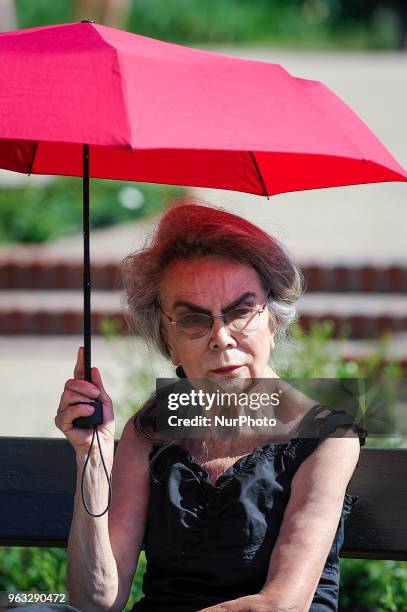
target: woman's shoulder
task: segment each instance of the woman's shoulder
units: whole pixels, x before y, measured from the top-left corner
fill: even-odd
[[[350,430],[358,437],[359,441],[360,447],[364,446],[368,434],[367,430],[360,425],[352,415],[341,409],[335,409],[323,404],[315,404],[303,417],[289,446],[289,454],[291,458],[291,466],[293,474],[301,463],[318,448],[321,443],[328,437],[344,437],[345,433]]]
[[[296,432],[296,437],[303,439],[312,439],[320,443],[324,438],[336,433],[338,437],[342,437],[342,433],[335,431],[341,428],[347,429],[352,428],[358,436],[362,447],[365,443],[367,435],[367,430],[358,423],[356,417],[343,409],[334,409],[324,404],[315,404],[310,410],[306,412],[301,421]]]

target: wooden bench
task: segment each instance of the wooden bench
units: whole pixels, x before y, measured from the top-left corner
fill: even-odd
[[[0,546],[29,546],[66,547],[73,508],[73,500],[76,483],[76,466],[74,450],[67,440],[55,438],[22,438],[0,437]],[[359,462],[348,488],[349,492],[361,496],[346,522],[345,542],[341,552],[341,557],[378,559],[407,560],[407,530],[406,526],[407,504],[407,449],[377,449],[364,447],[361,451]]]

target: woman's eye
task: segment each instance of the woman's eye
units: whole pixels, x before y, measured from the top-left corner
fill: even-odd
[[[207,321],[207,317],[197,314],[196,315],[192,314],[191,315],[187,315],[183,316],[179,319],[178,320],[180,324],[189,326],[190,325],[201,324],[205,324]]]
[[[250,307],[240,307],[242,308],[238,308],[234,309],[228,313],[228,317],[233,320],[233,319],[240,318],[244,318],[248,316],[252,313],[252,308]]]

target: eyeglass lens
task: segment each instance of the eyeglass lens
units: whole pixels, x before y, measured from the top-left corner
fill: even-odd
[[[244,329],[252,331],[257,328],[260,313],[259,308],[243,307],[239,307],[231,310],[223,315],[224,322],[231,330],[240,331]],[[212,328],[213,322],[213,318],[208,315],[198,313],[181,316],[176,323],[178,329],[190,335],[198,335],[207,333]]]

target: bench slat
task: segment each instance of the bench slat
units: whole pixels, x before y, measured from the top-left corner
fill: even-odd
[[[49,546],[66,547],[73,510],[73,501],[76,483],[76,464],[74,450],[67,440],[59,438],[18,438],[0,437],[0,546]],[[407,468],[407,449],[384,449],[362,448],[359,462],[348,488],[349,492],[361,497],[346,522],[345,542],[341,552],[341,557],[407,560],[407,531],[405,521],[407,514],[407,488],[405,484]]]

